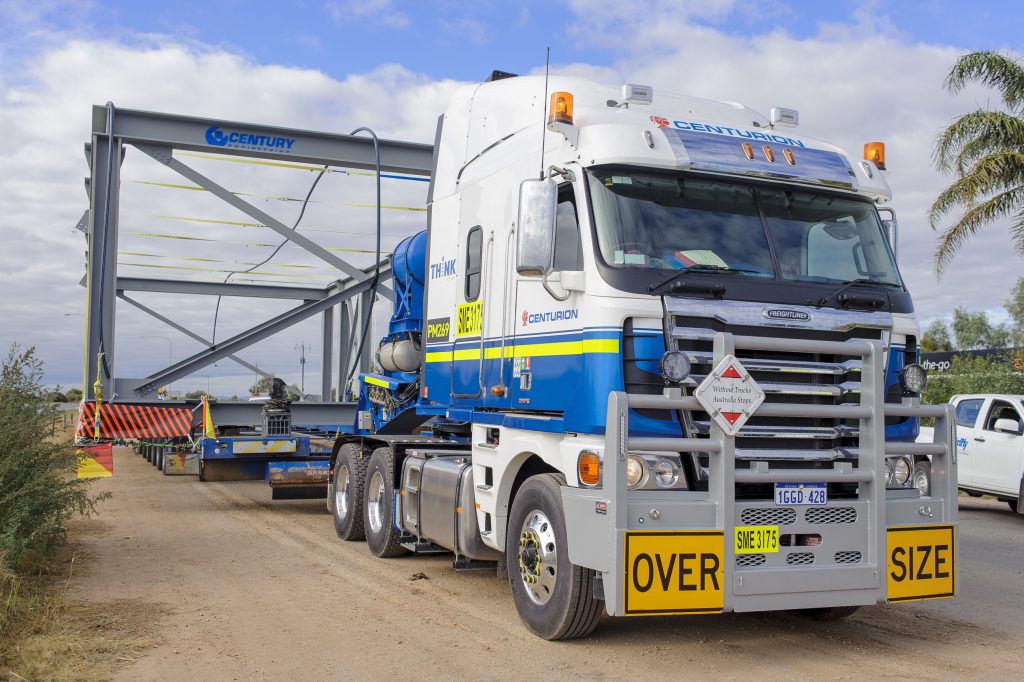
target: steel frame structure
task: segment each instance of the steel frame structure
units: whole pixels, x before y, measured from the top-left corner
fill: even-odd
[[[344,384],[353,363],[361,370],[369,369],[370,344],[364,344],[357,358],[347,343],[352,329],[362,329],[369,314],[374,278],[379,271],[376,293],[390,296],[390,289],[384,282],[392,276],[387,258],[377,267],[359,269],[174,157],[175,150],[296,162],[333,167],[376,170],[374,144],[370,138],[117,108],[110,103],[92,108],[92,142],[85,147],[91,173],[86,183],[90,206],[77,225],[87,238],[86,307],[86,334],[84,346],[83,391],[86,400],[96,399],[94,384],[99,380],[104,398],[135,401],[153,398],[157,388],[189,375],[222,358],[229,358],[251,371],[270,378],[271,374],[238,356],[240,351],[317,314],[322,318],[322,358],[320,387],[323,402],[330,402],[335,367],[338,388],[337,401],[343,402]],[[133,147],[271,229],[338,270],[339,278],[324,288],[184,281],[117,276],[117,258],[120,168],[127,145]],[[179,294],[253,297],[299,301],[296,307],[216,344],[127,295],[135,291]],[[117,377],[114,341],[118,298],[205,346],[204,350],[140,379]],[[380,139],[380,171],[430,177],[433,167],[433,145]],[[232,130],[247,139],[291,141],[286,145],[231,145],[224,142]],[[340,339],[337,363],[333,351],[335,331]]]

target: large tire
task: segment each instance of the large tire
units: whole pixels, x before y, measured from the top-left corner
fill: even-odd
[[[914,486],[920,491],[923,496],[930,496],[931,484],[931,469],[930,462],[922,461],[915,464],[914,468],[913,477]]]
[[[837,607],[806,609],[798,610],[797,613],[803,617],[815,621],[822,622],[843,620],[859,610],[860,606],[845,606],[843,607]]]
[[[367,460],[365,451],[356,444],[347,444],[341,447],[336,458],[334,469],[328,491],[329,507],[331,511],[335,530],[339,538],[346,541],[359,541],[365,538],[363,519],[363,500]]]
[[[408,551],[399,543],[400,536],[394,527],[394,451],[389,447],[376,448],[370,458],[365,473],[363,513],[363,524],[367,545],[373,555],[382,558],[389,558],[403,555]]]
[[[547,640],[571,639],[586,636],[592,632],[600,619],[602,602],[594,597],[595,574],[593,570],[573,565],[569,560],[564,512],[562,508],[560,487],[563,480],[552,474],[542,474],[527,479],[518,492],[512,506],[505,542],[508,572],[514,603],[523,622],[530,631]]]

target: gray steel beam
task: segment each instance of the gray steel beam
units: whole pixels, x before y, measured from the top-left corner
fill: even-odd
[[[351,282],[320,301],[312,301],[301,305],[253,327],[233,337],[147,377],[135,391],[140,396],[188,375],[218,360],[234,353],[307,319],[348,298],[364,293],[368,294],[372,283],[369,279],[359,282]],[[388,268],[381,268],[381,278],[390,277],[392,271]]]
[[[83,367],[83,390],[86,399],[94,399],[94,385],[99,371],[99,379],[109,392],[113,390],[115,295],[118,230],[117,225],[119,202],[119,174],[122,157],[120,141],[108,135],[107,108],[99,107],[102,118],[98,126],[94,116],[94,131],[90,151],[91,181],[88,185],[90,206],[87,231],[86,332]],[[98,363],[102,353],[103,362]]]
[[[211,342],[181,325],[118,291],[118,297],[138,309],[209,348],[213,346]],[[229,359],[250,370],[268,379],[272,379],[276,375],[261,369],[255,365],[235,355],[227,355]],[[300,389],[293,385],[288,385],[295,393],[300,393]],[[136,391],[136,395],[142,396]]]
[[[327,296],[327,289],[308,287],[294,287],[275,285],[263,285],[215,282],[178,281],[172,280],[129,277],[118,277],[116,287],[118,292],[125,291],[135,291],[197,295],[209,295],[304,300],[321,300]]]
[[[294,402],[290,405],[293,426],[338,426],[355,424],[355,403],[311,402]],[[262,424],[262,414],[263,402],[210,401],[213,422],[219,427],[223,425],[244,426],[256,426]],[[185,406],[180,402],[161,402],[161,405]]]
[[[338,402],[344,401],[347,384],[347,373],[350,365],[352,350],[349,344],[352,324],[350,301],[343,301],[338,308],[339,313],[338,378]]]
[[[124,109],[116,109],[114,134],[124,142],[139,145],[150,144],[200,152],[273,159],[322,165],[322,164],[371,170],[375,169],[374,146],[369,138],[301,130],[256,124]],[[433,145],[381,139],[380,146],[382,171],[427,176],[432,172]],[[93,106],[93,132],[98,135],[106,132],[106,106]],[[248,141],[258,143],[249,145],[230,142],[231,133],[248,136]]]
[[[230,205],[260,222],[303,249],[357,280],[366,280],[370,277],[359,269],[312,240],[281,222],[173,157],[171,147],[137,146],[139,150],[208,191]],[[390,295],[390,288],[381,286],[380,290]]]
[[[331,401],[333,346],[333,306],[323,310],[322,317],[321,371],[321,401],[326,402]]]

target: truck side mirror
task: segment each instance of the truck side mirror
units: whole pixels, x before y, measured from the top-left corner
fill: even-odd
[[[522,182],[520,186],[517,228],[517,273],[525,275],[545,275],[551,272],[553,259],[555,225],[557,202],[557,186],[553,179],[539,180],[529,179]]]
[[[887,213],[889,218],[880,220],[891,248],[892,254],[898,263],[898,224],[895,211],[888,207],[883,207],[878,209],[880,213]]]
[[[995,421],[993,429],[999,432],[1010,433],[1016,435],[1021,435],[1021,427],[1020,422],[1012,419],[1000,418]]]

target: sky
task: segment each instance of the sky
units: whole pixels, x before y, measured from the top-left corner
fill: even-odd
[[[81,382],[84,240],[73,227],[88,205],[82,182],[88,171],[81,147],[89,138],[91,105],[111,101],[122,107],[346,133],[359,126],[370,125],[383,137],[431,143],[437,118],[455,88],[484,79],[493,68],[522,74],[543,72],[546,47],[551,47],[551,72],[585,76],[604,83],[646,83],[660,90],[743,103],[763,112],[776,105],[800,109],[802,135],[828,140],[856,157],[866,140],[886,141],[889,179],[901,227],[900,266],[922,322],[949,317],[957,305],[997,317],[1024,260],[1011,249],[1007,224],[994,224],[971,240],[940,280],[930,266],[936,235],[928,225],[925,211],[949,180],[930,165],[931,142],[955,117],[980,107],[998,107],[998,96],[977,86],[951,97],[941,85],[956,57],[971,50],[992,49],[1020,58],[1024,6],[1012,2],[860,1],[631,0],[542,2],[353,0],[307,0],[288,3],[179,0],[171,3],[0,0],[0,233],[5,248],[0,249],[0,346],[35,345],[46,363],[46,382],[71,387]],[[174,187],[182,179],[130,149],[122,169],[121,275],[214,280],[263,260],[279,242],[277,235],[204,195]],[[308,235],[360,266],[371,263],[373,211],[364,207],[373,185],[367,176],[332,172],[321,181],[301,225]],[[207,158],[182,159],[291,225],[312,179],[308,171],[234,164]],[[119,302],[116,375],[138,378],[201,350],[197,343]],[[297,385],[301,379],[298,347],[307,346],[306,391],[314,393],[320,353],[320,324],[315,318],[239,354]],[[425,183],[385,181],[385,249],[425,226]],[[215,300],[139,293],[137,299],[207,337],[212,336]],[[322,285],[331,273],[291,245],[248,279]],[[286,303],[226,298],[219,312],[216,336],[221,339],[285,310]],[[228,360],[174,385],[180,390],[207,389],[224,396],[245,393],[254,377]]]

